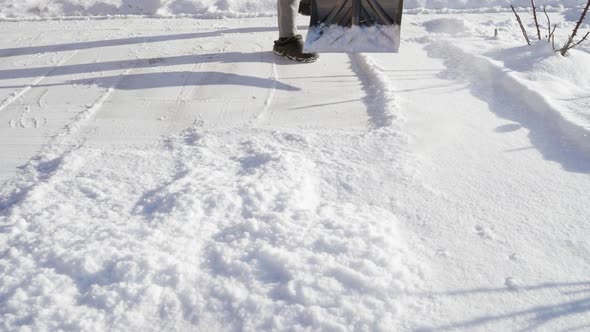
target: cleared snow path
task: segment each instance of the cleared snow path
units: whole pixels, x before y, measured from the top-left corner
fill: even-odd
[[[28,22],[2,22],[0,58],[0,140],[2,186],[0,192],[0,328],[7,330],[236,330],[487,330],[582,329],[590,323],[588,296],[590,268],[589,219],[590,163],[583,140],[569,136],[511,88],[483,56],[463,47],[471,40],[481,41],[491,26],[502,26],[508,42],[519,35],[501,14],[492,24],[486,15],[458,16],[440,21],[437,15],[420,15],[405,19],[403,49],[399,55],[323,55],[318,63],[302,65],[279,59],[269,52],[276,34],[274,18],[231,20],[148,19]]]

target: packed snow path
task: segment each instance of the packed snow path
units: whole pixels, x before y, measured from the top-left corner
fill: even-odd
[[[276,34],[273,18],[233,20],[158,19],[88,20],[1,23],[0,76],[0,165],[3,184],[0,190],[0,324],[6,331],[25,326],[33,330],[283,330],[287,329],[358,330],[577,330],[590,325],[590,225],[590,154],[585,138],[584,107],[588,97],[581,95],[566,105],[554,105],[492,59],[483,56],[482,46],[501,48],[519,37],[508,16],[458,15],[450,20],[436,15],[406,16],[402,54],[396,55],[323,55],[318,63],[302,65],[279,59],[269,51]],[[503,27],[504,45],[487,39],[497,25]]]

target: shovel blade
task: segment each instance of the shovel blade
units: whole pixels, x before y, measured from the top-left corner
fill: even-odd
[[[398,52],[400,41],[400,32],[403,4],[403,0],[311,0],[311,15],[310,26],[304,48],[305,53],[346,53],[369,52]]]

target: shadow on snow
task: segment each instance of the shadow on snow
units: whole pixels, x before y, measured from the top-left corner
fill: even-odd
[[[25,47],[0,49],[0,57],[20,56],[34,54],[40,54],[50,52],[59,52],[97,48],[126,45],[163,42],[178,40],[185,40],[201,38],[215,37],[219,37],[225,34],[249,33],[268,32],[277,31],[277,27],[253,27],[249,28],[223,29],[210,31],[189,33],[154,36],[148,36],[114,39],[93,41],[36,46],[31,46]]]
[[[203,63],[242,63],[246,62],[257,63],[272,63],[274,55],[270,52],[256,52],[252,53],[228,52],[229,53],[187,55],[162,58],[153,58],[122,60],[97,63],[66,65],[58,67],[46,67],[4,70],[0,70],[0,77],[8,79],[64,76],[131,69],[158,68]],[[189,85],[240,85],[264,88],[273,88],[289,91],[299,91],[297,87],[274,80],[275,79],[219,72],[193,72],[182,71],[178,72],[163,72],[125,75],[122,81],[117,85],[116,89],[142,89]],[[93,84],[109,88],[114,80],[121,75],[115,75],[109,77],[91,78],[67,81],[62,83],[50,84],[38,84],[34,87],[45,87],[78,84]],[[21,88],[28,87],[28,84],[18,85],[0,86],[0,88]]]
[[[467,83],[468,87],[473,95],[486,102],[493,113],[502,118],[515,122],[515,127],[528,129],[531,143],[543,156],[547,160],[558,162],[566,171],[578,173],[590,173],[590,157],[585,148],[565,137],[561,127],[563,122],[559,114],[552,112],[538,112],[534,110],[527,104],[527,100],[511,97],[514,92],[503,85],[504,72],[497,72],[487,67],[487,63],[474,62],[471,66],[478,66],[479,73],[475,73],[470,65],[464,65],[461,61],[466,61],[461,53],[454,54],[439,50],[434,44],[426,47],[429,56],[436,58],[442,58],[447,68],[437,76],[443,79]],[[513,130],[501,128],[495,131],[504,134]],[[513,152],[516,150],[506,151]]]
[[[412,294],[413,296],[431,298],[450,298],[484,296],[483,300],[490,296],[506,296],[511,293],[517,296],[523,296],[535,292],[552,292],[571,297],[570,300],[548,304],[536,304],[526,308],[514,310],[506,310],[488,314],[435,326],[426,326],[416,329],[415,332],[458,330],[467,330],[480,329],[484,327],[492,329],[492,324],[504,322],[513,323],[517,320],[522,322],[522,327],[518,330],[515,325],[513,330],[526,331],[534,331],[544,327],[549,328],[546,324],[557,323],[562,319],[575,317],[578,326],[561,329],[565,331],[586,330],[590,327],[590,282],[571,282],[569,283],[549,283],[511,288],[481,288],[443,292],[421,293]]]

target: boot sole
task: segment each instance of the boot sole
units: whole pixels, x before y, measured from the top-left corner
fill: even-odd
[[[306,63],[312,63],[316,61],[317,61],[318,58],[298,58],[279,51],[273,50],[273,53],[279,56],[288,58],[289,59],[297,62]]]

